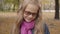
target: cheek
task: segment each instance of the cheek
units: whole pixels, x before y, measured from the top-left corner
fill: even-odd
[[[25,13],[24,15],[24,19],[26,17]]]
[[[23,18],[24,16],[24,19],[27,18],[27,15],[24,14]]]
[[[36,17],[33,17],[34,20]]]
[[[35,16],[31,19],[34,19],[35,20],[37,16]]]

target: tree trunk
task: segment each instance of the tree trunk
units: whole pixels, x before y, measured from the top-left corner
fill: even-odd
[[[55,0],[55,19],[59,19],[59,0]]]

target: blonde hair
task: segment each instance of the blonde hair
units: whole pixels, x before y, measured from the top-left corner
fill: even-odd
[[[27,6],[28,4],[32,4],[37,5],[39,9],[38,12],[38,16],[35,23],[35,30],[40,30],[38,29],[42,26],[39,25],[42,25],[42,13],[41,8],[37,2],[30,2],[28,3],[23,3],[23,4],[19,10],[17,11],[18,17],[17,21],[16,22],[15,34],[18,32],[19,32],[20,26],[23,20],[23,12]],[[37,31],[35,31],[35,34],[36,34]],[[42,29],[41,28],[41,30],[42,30]]]

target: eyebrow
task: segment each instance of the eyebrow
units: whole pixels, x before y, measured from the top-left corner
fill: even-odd
[[[34,12],[26,11],[27,12],[33,13]],[[35,11],[34,13],[36,13]]]

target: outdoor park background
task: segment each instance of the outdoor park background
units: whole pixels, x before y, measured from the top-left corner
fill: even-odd
[[[11,31],[13,23],[15,23],[17,19],[17,12],[19,5],[19,0],[0,0],[0,34],[11,34]],[[55,7],[55,1],[53,0],[42,0],[40,1],[42,5],[42,16],[45,22],[48,24],[49,28],[50,34],[60,34],[60,12],[59,15],[59,19],[55,19],[55,9],[54,11]],[[59,1],[59,10],[60,8],[60,0]],[[21,1],[22,3],[22,0]]]

